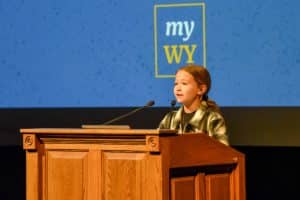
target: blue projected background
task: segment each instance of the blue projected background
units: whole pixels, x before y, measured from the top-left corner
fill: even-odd
[[[300,1],[290,0],[229,0],[225,1],[213,0],[206,1],[166,0],[86,0],[33,0],[29,1],[17,0],[0,0],[0,108],[36,107],[117,107],[140,106],[151,100],[155,100],[157,106],[169,106],[172,98],[173,78],[156,78],[155,73],[155,65],[168,64],[162,47],[167,43],[191,46],[195,41],[199,42],[193,58],[194,62],[205,62],[212,76],[213,84],[210,96],[221,106],[300,106],[300,23]],[[189,41],[179,41],[180,31],[171,38],[163,38],[166,34],[161,20],[170,20],[195,22],[195,30]],[[154,9],[156,5],[175,4],[178,3],[203,3],[205,7],[194,7],[185,15],[186,10],[174,9],[174,11],[159,9],[155,20]],[[170,65],[171,73],[174,73],[175,67],[183,64],[189,58],[183,56],[181,62]],[[156,61],[155,44],[159,50]],[[155,23],[157,37],[155,42]],[[165,65],[157,68],[164,70]]]

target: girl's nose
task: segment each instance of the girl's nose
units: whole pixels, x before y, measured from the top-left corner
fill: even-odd
[[[177,91],[181,90],[181,88],[178,84],[176,87],[175,85],[175,90]]]

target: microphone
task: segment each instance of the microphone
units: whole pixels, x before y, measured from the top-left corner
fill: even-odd
[[[129,116],[139,111],[152,106],[156,103],[152,100],[150,101],[145,105],[142,107],[137,108],[127,113],[112,119],[103,123],[103,125],[107,125],[112,124],[112,123],[124,118]]]
[[[171,103],[171,111],[173,111],[175,109],[176,101],[177,100],[172,100]]]

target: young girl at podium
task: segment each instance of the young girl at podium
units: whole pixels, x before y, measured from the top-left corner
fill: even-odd
[[[183,105],[176,111],[169,112],[162,120],[159,125],[159,129],[167,129],[178,130],[178,134],[193,132],[205,133],[223,143],[228,145],[228,138],[226,134],[226,128],[224,119],[220,112],[220,110],[216,103],[208,98],[208,93],[211,86],[211,78],[207,69],[201,66],[195,65],[194,64],[182,67],[177,70],[173,90],[175,96],[178,103]]]

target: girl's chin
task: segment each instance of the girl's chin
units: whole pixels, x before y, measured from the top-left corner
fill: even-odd
[[[179,99],[178,99],[176,99],[177,103],[181,103],[182,105],[183,101]]]

